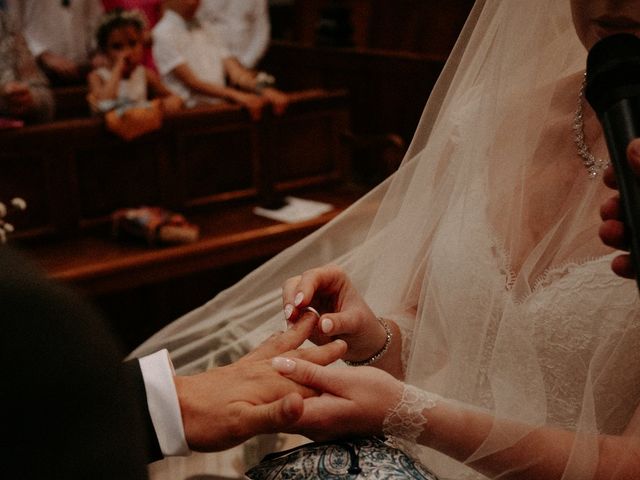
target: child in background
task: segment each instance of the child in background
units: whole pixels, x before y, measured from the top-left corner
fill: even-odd
[[[163,111],[175,111],[182,107],[182,100],[168,89],[153,70],[142,65],[145,22],[139,13],[132,11],[114,10],[103,17],[97,32],[97,43],[100,50],[108,59],[109,67],[101,67],[89,73],[89,102],[94,112],[105,112],[118,108],[145,104],[149,98],[159,98]]]
[[[154,63],[151,48],[152,41],[150,29],[154,27],[161,17],[161,0],[102,0],[105,11],[108,12],[118,9],[129,10],[137,10],[143,13],[145,17],[147,27],[144,34],[144,51],[143,64],[148,67],[156,71],[155,63]]]

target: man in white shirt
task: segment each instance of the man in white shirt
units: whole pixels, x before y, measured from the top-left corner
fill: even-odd
[[[90,69],[90,62],[95,43],[95,30],[103,9],[100,0],[8,0],[9,11],[16,21],[26,40],[30,50],[43,69],[54,83],[84,83],[86,75]]]
[[[283,113],[288,104],[288,96],[274,88],[274,79],[263,72],[256,73],[245,68],[231,55],[219,33],[210,23],[200,21],[195,17],[200,4],[200,0],[165,0],[163,4],[166,10],[161,20],[153,29],[153,53],[158,70],[167,86],[181,96],[187,106],[193,106],[199,103],[213,103],[224,99],[245,106],[253,120],[260,120],[265,104],[271,104],[276,115]]]
[[[207,21],[214,25],[220,32],[230,53],[238,59],[241,64],[247,68],[254,68],[264,55],[268,47],[270,39],[270,24],[267,0],[202,0],[202,4],[197,14],[198,18],[202,21]]]

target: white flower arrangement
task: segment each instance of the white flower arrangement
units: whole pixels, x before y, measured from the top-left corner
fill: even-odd
[[[10,200],[9,207],[4,203],[0,202],[0,244],[6,243],[8,234],[13,233],[15,229],[13,225],[5,220],[5,218],[12,210],[23,211],[27,208],[27,204],[25,200],[19,197],[16,197]]]

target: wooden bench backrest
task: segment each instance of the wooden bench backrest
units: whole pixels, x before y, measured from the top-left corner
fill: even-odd
[[[279,118],[267,113],[261,122],[251,122],[246,112],[239,107],[228,104],[184,111],[165,118],[161,129],[130,142],[125,142],[106,130],[102,118],[91,118],[59,121],[44,125],[0,132],[0,191],[4,197],[21,196],[30,204],[27,211],[14,219],[19,237],[70,235],[108,219],[109,214],[119,208],[146,205],[159,205],[183,211],[193,207],[223,203],[234,199],[261,196],[267,200],[274,190],[284,190],[344,177],[346,169],[346,154],[339,137],[349,128],[346,93],[316,90],[295,93],[286,114]]]

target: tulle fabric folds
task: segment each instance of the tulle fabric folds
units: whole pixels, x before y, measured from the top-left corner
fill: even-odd
[[[469,408],[481,410],[512,423],[499,422],[470,458],[462,464],[426,448],[419,449],[422,462],[444,478],[485,478],[470,467],[521,442],[533,441],[539,429],[556,429],[572,433],[563,479],[593,479],[599,464],[598,434],[638,436],[633,418],[640,396],[640,304],[634,282],[615,278],[608,265],[614,253],[598,241],[599,204],[610,195],[599,178],[591,179],[576,152],[572,125],[587,54],[574,32],[568,0],[488,0],[477,2],[426,107],[414,139],[399,171],[328,225],[287,250],[197,310],[186,315],[145,342],[132,355],[140,355],[167,346],[179,373],[191,373],[233,361],[284,323],[279,289],[285,278],[330,261],[342,265],[376,313],[395,319],[408,333],[407,382]],[[585,105],[585,136],[595,156],[608,156],[595,114]],[[507,476],[538,462],[533,442],[531,456],[495,477]]]

